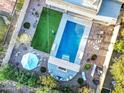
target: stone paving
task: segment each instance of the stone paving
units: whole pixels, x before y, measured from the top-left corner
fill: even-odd
[[[39,63],[37,68],[32,71],[40,72],[39,71],[40,67],[42,66],[47,67],[47,63],[49,55],[49,54],[41,52],[41,51],[36,50],[31,47],[28,46],[24,44],[20,44],[20,45],[14,47],[13,51],[11,56],[10,63],[14,64],[16,66],[20,67],[22,70],[23,68],[21,64],[21,62],[23,55],[25,55],[27,53],[31,53],[36,54],[39,59]]]
[[[19,35],[25,32],[26,33],[32,38],[33,38],[34,34],[35,33],[38,22],[39,18],[40,20],[40,15],[44,6],[47,6],[45,4],[45,0],[31,0],[26,13],[24,20],[22,24],[22,27],[21,27]],[[23,26],[23,25],[25,22],[29,22],[30,24],[30,28],[29,29],[25,29]]]

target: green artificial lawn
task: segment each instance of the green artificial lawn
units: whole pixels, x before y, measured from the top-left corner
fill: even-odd
[[[50,53],[51,48],[54,40],[55,39],[55,35],[57,31],[61,20],[62,15],[63,14],[57,11],[46,8],[44,8],[41,14],[41,15],[37,28],[32,41],[32,47],[38,50],[45,52]]]

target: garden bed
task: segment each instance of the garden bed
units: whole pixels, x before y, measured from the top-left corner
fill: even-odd
[[[7,26],[4,22],[3,18],[1,16],[0,19],[0,51],[4,50],[2,49],[3,45],[2,46],[4,39],[7,29]]]

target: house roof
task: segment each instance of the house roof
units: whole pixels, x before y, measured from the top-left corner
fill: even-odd
[[[0,0],[0,11],[4,11],[8,13],[12,13],[13,10],[16,2],[16,0]]]
[[[118,18],[119,13],[121,8],[122,3],[118,2],[114,0],[103,0],[102,3],[100,10],[98,14],[98,15],[103,16],[109,17]]]

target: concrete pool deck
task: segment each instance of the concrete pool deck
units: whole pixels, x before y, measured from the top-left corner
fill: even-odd
[[[61,67],[65,69],[70,70],[77,72],[81,71],[80,70],[80,63],[82,59],[86,44],[88,36],[89,36],[90,30],[92,25],[92,21],[88,20],[90,21],[84,19],[80,19],[76,17],[71,16],[67,14],[63,14],[63,16],[60,23],[57,33],[57,34],[52,47],[49,60],[48,62],[48,66],[50,64],[49,63],[54,65],[58,67]],[[77,23],[81,25],[85,26],[84,32],[80,42],[76,57],[74,63],[72,63],[68,61],[61,59],[55,57],[59,47],[63,33],[66,25],[67,21],[71,21],[75,23]],[[51,70],[50,67],[49,68],[49,70]],[[55,70],[57,70],[56,68]],[[60,72],[61,74],[61,71]]]

